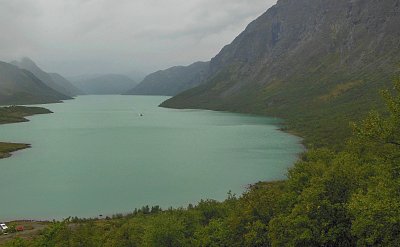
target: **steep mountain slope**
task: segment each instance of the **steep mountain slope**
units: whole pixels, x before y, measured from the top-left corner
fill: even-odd
[[[399,70],[400,52],[400,4],[398,0],[375,1],[371,0],[280,0],[277,4],[249,25],[231,44],[224,47],[218,55],[211,60],[210,66],[211,76],[203,85],[187,91],[163,103],[161,106],[179,108],[202,108],[273,115],[286,118],[291,129],[309,137],[306,141],[320,145],[325,145],[331,143],[333,134],[340,140],[348,134],[348,130],[337,126],[345,126],[348,121],[360,117],[373,105],[380,107],[378,89],[388,85],[394,73]]]
[[[17,66],[22,69],[25,69],[31,72],[39,79],[48,86],[53,89],[61,93],[70,97],[76,96],[76,94],[72,93],[70,89],[71,89],[71,85],[67,82],[66,84],[60,84],[63,82],[58,83],[54,81],[50,75],[41,69],[36,65],[34,61],[29,58],[25,57],[26,58],[22,58],[20,61],[16,61],[10,62],[13,64]]]
[[[0,62],[0,105],[11,104],[29,104],[46,103],[61,102],[59,101],[70,98],[52,89],[46,85],[29,71],[23,69],[19,69],[17,66],[4,62]]]
[[[68,95],[73,96],[84,94],[82,91],[75,86],[69,81],[58,73],[48,73],[53,81],[58,85],[61,87],[63,87],[68,94]]]
[[[197,62],[187,66],[178,66],[163,70],[158,71],[147,76],[145,78],[140,84],[133,89],[127,92],[126,94],[139,95],[163,95],[172,96],[191,88],[195,87],[201,84],[207,77],[209,70],[209,62]]]
[[[88,76],[83,76],[74,78],[70,78],[73,84],[85,93],[90,94],[96,94],[100,95],[111,94],[122,94],[131,89],[137,85],[137,83],[127,76],[123,75],[115,74],[106,74],[108,75]]]

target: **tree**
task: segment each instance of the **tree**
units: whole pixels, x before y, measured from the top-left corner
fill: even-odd
[[[400,78],[397,78],[394,83],[394,92],[392,93],[386,90],[382,93],[387,107],[387,115],[383,116],[373,111],[360,125],[354,125],[356,135],[350,140],[349,144],[359,157],[370,170],[370,175],[365,187],[360,187],[357,193],[354,194],[348,206],[349,210],[353,217],[352,232],[358,239],[358,244],[365,246],[400,246]]]
[[[185,236],[184,234],[185,230],[185,226],[182,221],[173,214],[169,212],[167,213],[160,214],[156,217],[152,218],[144,234],[144,246],[149,246],[172,247],[187,246]]]

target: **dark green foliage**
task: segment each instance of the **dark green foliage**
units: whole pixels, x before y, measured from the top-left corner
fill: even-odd
[[[128,215],[115,217],[104,220],[79,220],[55,222],[35,239],[30,241],[16,240],[10,242],[5,246],[302,246],[400,246],[400,177],[399,170],[400,148],[400,77],[395,83],[395,90],[383,92],[387,108],[383,115],[373,112],[364,120],[357,124],[353,124],[353,134],[341,151],[337,152],[326,148],[308,150],[288,173],[288,179],[284,181],[258,183],[252,186],[239,198],[229,193],[226,201],[202,200],[195,206],[191,205],[186,209],[176,209],[162,210],[158,207],[146,206]]]

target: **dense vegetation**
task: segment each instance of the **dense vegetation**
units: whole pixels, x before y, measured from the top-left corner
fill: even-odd
[[[4,107],[0,108],[0,124],[14,123],[19,122],[24,122],[29,121],[25,117],[37,114],[44,114],[52,112],[44,108],[36,107],[11,106],[9,107]],[[11,152],[12,152],[30,147],[30,144],[22,144],[10,143],[0,142],[0,158],[4,158],[9,157]]]
[[[387,90],[382,92],[387,110],[383,114],[373,111],[362,121],[352,126],[353,132],[341,151],[334,151],[327,148],[309,150],[288,172],[288,179],[283,181],[259,183],[250,187],[240,198],[230,194],[224,202],[209,200],[200,201],[196,206],[190,205],[186,208],[162,210],[158,207],[144,207],[126,216],[118,215],[102,220],[68,219],[62,222],[54,222],[34,240],[15,239],[5,246],[400,246],[400,78],[395,81],[395,90]]]

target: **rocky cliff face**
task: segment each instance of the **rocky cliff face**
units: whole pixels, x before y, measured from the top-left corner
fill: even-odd
[[[127,92],[127,94],[140,95],[160,95],[173,96],[184,91],[197,86],[206,80],[209,73],[209,62],[197,62],[187,66],[178,66],[170,68],[165,70],[161,70],[151,74],[145,77],[143,81],[133,89]]]
[[[364,112],[374,103],[378,101],[378,89],[387,86],[393,74],[399,70],[400,52],[400,4],[398,0],[388,0],[382,1],[370,0],[280,0],[276,5],[250,24],[233,42],[222,49],[220,53],[211,60],[210,67],[211,77],[201,86],[185,92],[165,102],[161,106],[180,108],[203,108],[267,114],[271,114],[297,120],[302,117],[315,118],[322,113],[326,114],[330,112],[338,117],[337,112],[344,118],[351,117],[353,111]]]

